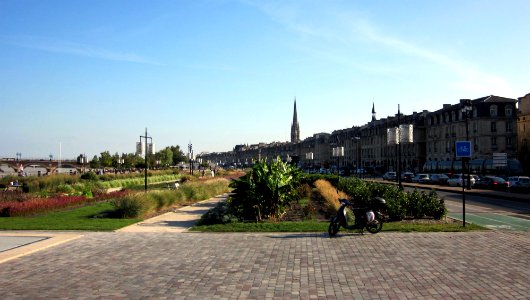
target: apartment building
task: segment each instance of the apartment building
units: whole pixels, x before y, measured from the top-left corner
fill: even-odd
[[[517,142],[518,156],[519,160],[522,164],[526,174],[530,173],[530,150],[529,146],[530,136],[530,93],[522,97],[518,98],[518,107],[517,130],[518,139]]]

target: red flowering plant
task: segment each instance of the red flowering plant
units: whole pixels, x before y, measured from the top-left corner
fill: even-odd
[[[87,198],[84,196],[57,196],[45,198],[35,198],[24,201],[4,201],[0,202],[0,216],[6,217],[23,216],[27,216],[69,207],[84,205],[84,204],[109,200],[123,197],[128,194],[128,191],[119,191],[106,194],[101,194],[93,198]]]

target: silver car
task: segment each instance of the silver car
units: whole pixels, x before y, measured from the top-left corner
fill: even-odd
[[[429,174],[421,173],[412,178],[412,182],[421,183],[430,183],[430,181]]]
[[[464,176],[461,174],[456,174],[451,177],[451,178],[447,180],[447,184],[450,186],[460,186],[460,187],[464,184],[462,183]],[[471,176],[470,177],[470,181],[472,187],[474,185],[476,180],[475,179],[473,175]],[[465,182],[467,185],[467,177],[469,176],[466,176]]]
[[[396,180],[396,172],[387,172],[382,176],[383,180]]]

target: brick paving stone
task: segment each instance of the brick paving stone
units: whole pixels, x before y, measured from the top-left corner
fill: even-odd
[[[247,234],[169,233],[165,232],[149,233],[88,233],[78,239],[0,264],[0,294],[2,299],[148,299],[416,299],[527,299],[530,294],[530,234],[525,232],[488,231],[464,233],[382,233],[375,235],[345,234],[341,232],[337,238],[330,239],[324,233],[292,234]]]

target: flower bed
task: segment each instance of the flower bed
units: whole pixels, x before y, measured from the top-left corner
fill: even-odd
[[[129,193],[126,191],[120,191],[106,194],[101,194],[93,198],[87,198],[84,196],[58,196],[46,198],[35,198],[23,201],[10,201],[0,202],[0,216],[4,217],[25,216],[33,215],[54,210],[96,202],[123,197]]]

